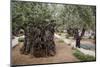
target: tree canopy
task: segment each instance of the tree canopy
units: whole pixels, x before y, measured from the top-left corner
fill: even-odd
[[[54,21],[55,19],[56,27],[56,31],[57,29],[59,30],[63,30],[71,27],[72,28],[77,28],[82,29],[84,27],[86,29],[91,29],[95,31],[95,6],[83,5],[77,5],[63,4],[59,4],[47,3],[31,2],[25,2],[13,1],[12,4],[12,29],[13,31],[17,31],[21,28],[22,28],[26,27],[24,26],[30,23],[31,21],[34,25],[34,23],[45,23],[42,21],[46,20],[50,20],[49,21],[53,19]]]

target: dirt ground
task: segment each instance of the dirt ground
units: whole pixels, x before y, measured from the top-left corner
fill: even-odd
[[[22,44],[18,44],[15,48],[12,48],[12,64],[16,65],[20,65],[33,64],[42,64],[51,63],[55,63],[68,62],[73,62],[80,61],[75,57],[74,57],[72,53],[73,53],[73,52],[70,46],[69,46],[63,42],[62,42],[57,39],[55,39],[56,48],[56,52],[57,52],[55,56],[51,57],[48,57],[36,58],[29,55],[26,55],[20,54],[20,49],[22,46]]]

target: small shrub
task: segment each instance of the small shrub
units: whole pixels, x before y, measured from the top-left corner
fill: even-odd
[[[24,42],[24,38],[19,38],[18,41],[20,42]]]
[[[76,49],[75,48],[75,52],[72,54],[79,59],[81,61],[92,61],[96,60],[95,57],[88,55],[83,54],[83,53]]]

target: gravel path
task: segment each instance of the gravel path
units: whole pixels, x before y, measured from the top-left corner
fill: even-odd
[[[65,38],[58,35],[59,34],[54,34],[55,36],[56,37],[61,40],[62,40],[67,44],[72,44],[70,43],[74,42],[74,40]]]

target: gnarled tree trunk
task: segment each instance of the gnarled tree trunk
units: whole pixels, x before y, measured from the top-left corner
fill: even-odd
[[[54,40],[53,41],[54,37],[54,27],[55,27],[53,23],[39,23],[37,24],[36,22],[35,24],[31,24],[27,25],[27,27],[25,29],[25,41],[23,47],[21,49],[21,53],[24,54],[30,54],[36,57],[43,57],[50,56],[54,56],[56,52]]]

